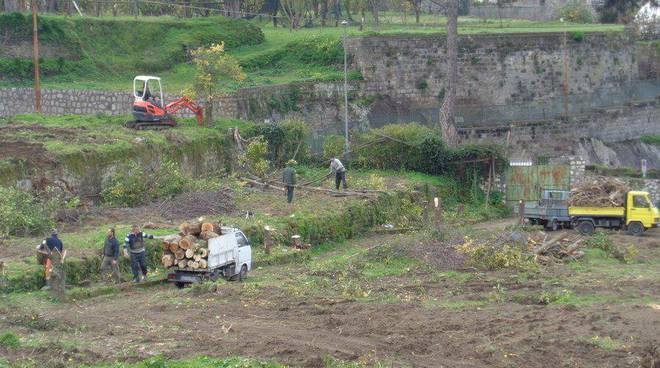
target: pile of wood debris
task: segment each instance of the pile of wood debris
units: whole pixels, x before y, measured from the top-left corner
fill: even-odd
[[[586,182],[571,191],[569,202],[569,206],[586,207],[622,207],[625,203],[625,196],[629,189],[622,180],[611,178],[600,178]]]
[[[163,250],[163,255],[161,259],[162,265],[167,268],[172,267],[177,267],[181,269],[204,269],[208,267],[208,240],[220,236],[221,232],[221,225],[216,223],[204,222],[204,218],[201,218],[193,222],[182,223],[179,227],[180,231],[179,235],[172,236],[164,239],[162,244]]]
[[[559,234],[553,237],[549,237],[547,233],[539,231],[528,236],[528,246],[534,256],[534,259],[537,263],[545,265],[561,261],[559,262],[574,260],[582,258],[585,254],[579,248],[584,238],[576,234]]]

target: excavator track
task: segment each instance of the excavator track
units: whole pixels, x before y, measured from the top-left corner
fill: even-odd
[[[156,122],[137,121],[133,120],[134,121],[128,121],[123,125],[127,128],[138,130],[163,130],[178,126],[177,125],[176,121],[172,120],[168,120]]]

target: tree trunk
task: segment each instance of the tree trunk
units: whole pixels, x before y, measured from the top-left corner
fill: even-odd
[[[421,3],[421,1],[419,0],[415,0],[413,3],[415,13],[416,23],[417,24],[421,23],[420,22]]]
[[[96,17],[100,17],[101,13],[102,4],[100,1],[96,1],[94,4],[94,13]]]
[[[208,264],[206,260],[203,259],[199,261],[199,268],[204,269],[206,269],[208,266]]]
[[[186,250],[185,253],[186,258],[190,259],[194,259],[195,253],[195,252],[194,248],[190,248]]]
[[[326,26],[326,22],[328,10],[328,1],[330,0],[321,0],[321,26],[324,27]]]
[[[185,250],[181,249],[177,249],[174,254],[176,259],[180,261],[181,260],[185,259]]]
[[[347,18],[351,21],[353,21],[352,15],[350,7],[351,6],[350,1],[351,0],[346,0],[345,3],[345,7],[347,15]]]
[[[455,147],[458,143],[458,137],[455,126],[455,112],[456,90],[458,75],[458,52],[457,37],[458,0],[449,0],[447,4],[447,39],[446,43],[447,63],[447,86],[442,107],[441,126],[443,138],[449,147]]]
[[[272,246],[272,230],[269,226],[265,226],[264,229],[264,238],[263,242],[264,246],[264,250],[267,255],[270,255]]]
[[[369,0],[369,2],[372,13],[375,23],[376,27],[379,27],[380,23],[379,22],[379,1],[377,0]]]
[[[164,254],[161,259],[162,263],[163,266],[167,268],[168,268],[174,265],[175,258],[173,254]]]

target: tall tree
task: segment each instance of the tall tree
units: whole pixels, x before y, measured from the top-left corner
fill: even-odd
[[[290,24],[291,29],[297,28],[301,25],[301,21],[308,9],[309,4],[307,0],[280,0],[281,9],[288,19]]]
[[[441,111],[440,122],[443,136],[448,146],[453,147],[458,144],[458,135],[455,126],[455,115],[456,93],[458,74],[458,34],[457,30],[458,10],[458,0],[447,0],[447,22],[446,29],[447,33],[446,40],[447,68],[447,85]]]
[[[408,0],[412,6],[414,10],[415,14],[416,22],[418,25],[420,22],[420,17],[422,2],[422,0]]]
[[[381,4],[381,1],[377,0],[366,0],[371,11],[373,16],[376,27],[380,25],[379,17],[379,13]]]

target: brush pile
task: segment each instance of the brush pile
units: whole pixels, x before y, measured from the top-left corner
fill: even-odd
[[[625,195],[629,190],[623,181],[611,178],[599,178],[585,183],[571,191],[569,205],[579,207],[622,207],[625,203]]]
[[[584,256],[584,252],[580,251],[579,248],[584,239],[580,236],[575,234],[560,234],[549,240],[546,233],[542,232],[537,232],[531,234],[528,238],[528,247],[534,255],[534,261],[540,264],[547,265],[559,261],[564,261],[580,259]]]
[[[162,244],[163,250],[163,255],[161,259],[162,265],[167,268],[174,267],[181,269],[206,269],[208,266],[208,240],[217,237],[221,234],[221,225],[217,223],[204,222],[203,217],[196,221],[183,223],[179,227],[180,231],[179,235],[174,236],[164,239]]]

